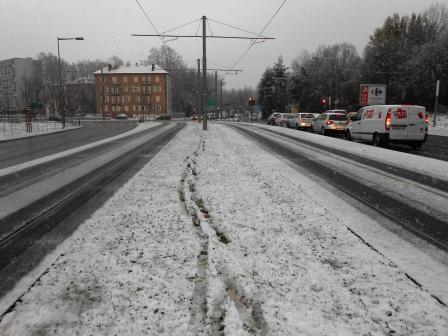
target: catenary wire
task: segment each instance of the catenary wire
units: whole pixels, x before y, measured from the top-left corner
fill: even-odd
[[[268,21],[259,34],[256,34],[261,36],[267,28],[284,5],[287,1],[288,0],[284,0],[282,3],[272,16]],[[242,55],[235,63],[231,68],[234,69],[242,60],[247,54],[252,47],[257,43],[255,40],[252,40],[249,45],[248,47]]]
[[[154,30],[158,35],[160,35],[154,24],[152,22],[149,16],[140,3],[139,0],[135,0],[143,13],[146,18]],[[159,37],[160,39],[163,44],[165,45],[165,43],[164,39],[160,36]]]

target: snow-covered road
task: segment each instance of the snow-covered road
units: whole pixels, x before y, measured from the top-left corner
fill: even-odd
[[[444,295],[447,287],[448,271],[445,265],[395,235],[296,169],[224,125],[210,124],[209,131],[202,133],[199,124],[189,124],[177,137],[87,221],[52,255],[48,257],[34,274],[42,274],[36,283],[32,277],[23,280],[0,304],[2,311],[23,294],[22,298],[0,322],[0,335],[207,335],[221,333],[227,335],[446,335],[448,331],[448,309],[437,301],[431,294]],[[417,273],[426,273],[418,278],[423,287],[418,286],[407,276],[416,277]],[[374,249],[357,236],[352,231],[364,238]]]

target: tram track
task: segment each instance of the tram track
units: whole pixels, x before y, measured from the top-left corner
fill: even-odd
[[[328,148],[321,144],[303,141],[296,138],[273,131],[258,128],[233,125],[232,127],[240,133],[252,139],[266,149],[289,161],[296,167],[317,177],[389,219],[398,224],[441,249],[448,250],[448,211],[444,205],[448,204],[448,193],[447,182],[409,170],[405,171],[382,163],[352,155]]]
[[[77,159],[68,157],[65,161],[57,160],[53,162],[52,167],[45,167],[54,171],[51,176],[46,175],[46,180],[38,179],[18,188],[12,188],[10,193],[0,196],[0,270],[6,266],[31,245],[37,239],[53,228],[64,218],[77,209],[99,191],[139,161],[150,159],[157,152],[183,128],[185,124],[169,124],[159,127],[153,128],[148,132],[141,132],[123,141],[113,142],[107,146],[101,146],[95,151],[89,148],[88,153],[76,154]],[[36,171],[27,171],[30,176],[36,175]],[[34,168],[40,171],[45,168],[39,166]]]

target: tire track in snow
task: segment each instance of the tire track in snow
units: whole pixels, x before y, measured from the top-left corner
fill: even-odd
[[[243,273],[233,257],[227,259],[217,253],[223,249],[229,254],[226,246],[231,242],[227,236],[214,222],[205,206],[203,201],[196,189],[198,178],[196,168],[196,159],[199,155],[199,150],[205,151],[205,140],[202,138],[197,149],[193,153],[194,158],[186,157],[186,166],[179,187],[179,196],[192,220],[194,226],[201,241],[201,249],[198,256],[196,284],[192,300],[192,316],[190,324],[196,333],[210,331],[212,335],[226,335],[226,325],[229,321],[229,310],[235,309],[245,333],[251,335],[266,335],[268,327],[263,315],[261,303],[254,299],[252,294],[240,285],[237,278]]]

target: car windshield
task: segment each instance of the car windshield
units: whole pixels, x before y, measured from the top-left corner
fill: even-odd
[[[348,120],[346,115],[339,114],[335,114],[333,115],[329,115],[329,120],[338,121],[344,121]]]

